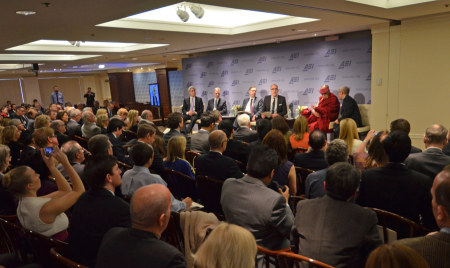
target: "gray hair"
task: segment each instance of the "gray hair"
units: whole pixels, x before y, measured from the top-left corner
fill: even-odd
[[[441,125],[432,125],[426,129],[425,138],[428,144],[440,144],[444,143],[447,139],[448,133],[448,129]]]
[[[350,198],[356,191],[360,184],[360,172],[354,167],[350,164],[341,162],[342,163],[336,163],[331,166],[327,169],[325,180],[326,184],[326,193],[330,196],[340,200],[346,200]]]
[[[69,162],[73,162],[75,160],[76,154],[80,153],[81,147],[76,141],[68,141],[62,145],[61,150],[67,157]]]
[[[142,119],[147,119],[148,115],[151,111],[147,110],[143,110],[145,111],[142,111],[141,116]]]
[[[64,123],[60,120],[55,120],[51,123],[50,128],[51,128],[56,132],[60,126],[64,125]]]
[[[89,120],[87,119],[90,119],[92,115],[92,112],[90,111],[84,111],[82,115],[82,118],[85,123]]]
[[[10,157],[10,148],[6,145],[0,144],[0,172],[3,172],[7,169],[8,165],[6,162],[6,159],[9,155]]]
[[[221,91],[220,90],[219,86],[218,88],[217,86],[214,90],[214,92],[217,90]]]
[[[9,122],[9,126],[16,126],[16,127],[22,122],[18,119],[13,119]]]
[[[191,86],[188,88],[188,91],[189,93],[192,88],[197,89],[193,86]]]
[[[250,121],[250,118],[248,114],[242,114],[238,116],[237,119],[239,127],[243,126],[247,126]]]
[[[77,109],[73,109],[71,110],[69,116],[70,114],[70,118],[73,118],[81,113],[82,112]]]
[[[107,151],[111,148],[111,144],[107,135],[102,134],[98,134],[89,139],[88,143],[88,147],[90,152],[92,155],[103,154],[107,153]]]
[[[346,86],[344,86],[340,88],[339,91],[341,91],[343,94],[348,95],[350,91],[350,88]]]
[[[344,140],[338,139],[336,139],[328,143],[325,153],[325,158],[329,166],[330,166],[337,162],[346,162],[348,158],[348,147]]]
[[[90,111],[92,112],[93,111],[91,107],[85,107],[83,110],[83,112]]]

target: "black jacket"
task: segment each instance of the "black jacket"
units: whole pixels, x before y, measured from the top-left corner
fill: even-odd
[[[196,170],[196,175],[201,175],[210,177],[219,180],[224,181],[229,178],[242,178],[244,175],[238,166],[235,160],[231,158],[224,156],[217,152],[211,151],[207,153],[199,156],[195,158],[194,167]]]
[[[340,111],[340,113],[341,117],[337,120],[339,120],[339,123],[342,119],[349,118],[353,119],[358,127],[362,127],[362,122],[359,108],[356,102],[353,98],[348,95],[344,97]]]
[[[124,163],[128,165],[129,164],[129,160],[127,156],[124,154],[121,141],[117,138],[111,133],[107,133],[107,135],[113,147],[113,154],[119,161]]]
[[[325,157],[324,151],[320,150],[313,150],[308,153],[297,153],[294,158],[294,166],[299,167],[305,168],[316,171],[324,169],[328,167],[328,163],[326,162]]]

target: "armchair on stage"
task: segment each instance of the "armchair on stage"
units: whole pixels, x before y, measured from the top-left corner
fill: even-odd
[[[369,131],[370,129],[370,110],[371,104],[358,104],[359,109],[360,111],[362,123],[363,127],[357,128],[358,133],[360,136],[361,139],[361,134]],[[329,125],[329,129],[332,133],[330,134],[334,134],[333,131],[334,122],[330,122]],[[337,138],[339,137],[334,137]]]

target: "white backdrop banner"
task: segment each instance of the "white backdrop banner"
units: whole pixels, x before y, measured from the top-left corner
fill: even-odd
[[[242,105],[243,99],[247,97],[250,86],[257,86],[257,96],[263,98],[270,94],[270,87],[273,83],[279,86],[279,95],[285,96],[291,111],[295,110],[298,105],[304,105],[317,104],[320,95],[319,90],[322,85],[327,84],[332,92],[337,95],[339,87],[344,86],[350,87],[350,95],[360,104],[371,104],[371,74],[372,52],[372,37],[359,38],[275,48],[210,56],[183,59],[183,78],[184,96],[188,98],[188,86],[195,86],[198,96],[203,98],[204,103],[213,98],[214,88],[219,87],[221,91],[221,98],[226,98],[228,110],[234,105]]]

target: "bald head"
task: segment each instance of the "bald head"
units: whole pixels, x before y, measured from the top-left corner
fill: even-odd
[[[426,131],[425,135],[424,140],[426,147],[432,146],[437,147],[441,149],[441,151],[447,142],[448,131],[445,127],[441,125],[436,124],[427,128]]]
[[[160,184],[153,184],[139,188],[132,197],[130,211],[133,227],[139,229],[160,229],[161,233],[167,226],[168,220],[170,217],[171,195],[167,187]],[[163,214],[163,218],[167,218],[167,221],[161,222]]]
[[[222,146],[222,143],[227,140],[227,137],[225,133],[221,130],[217,130],[215,131],[214,131],[210,134],[209,139],[210,149],[213,150],[220,150]]]

